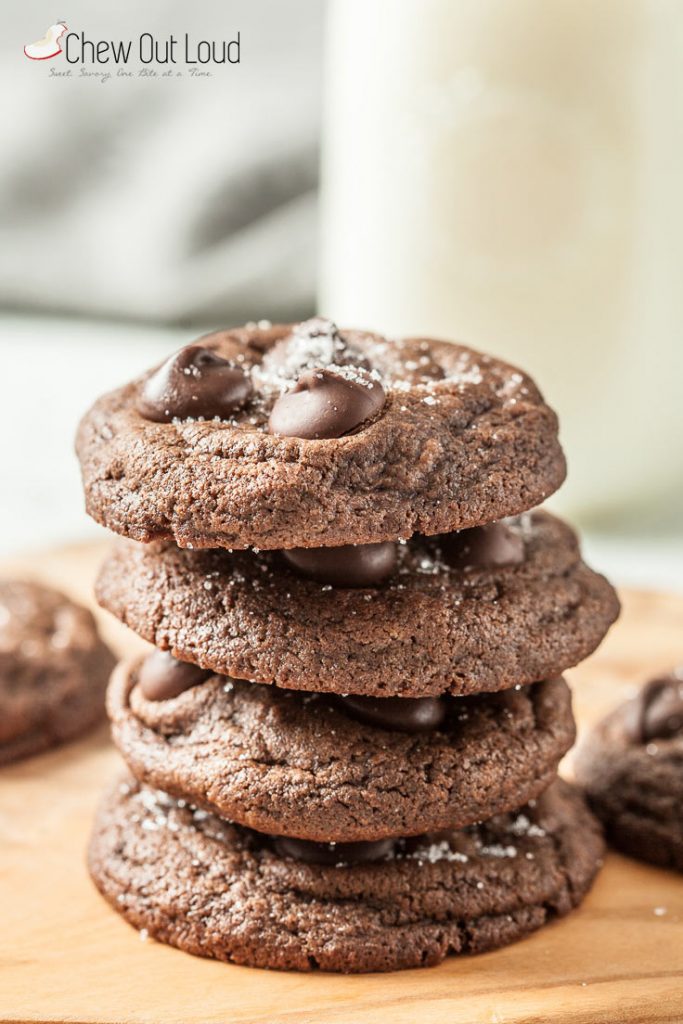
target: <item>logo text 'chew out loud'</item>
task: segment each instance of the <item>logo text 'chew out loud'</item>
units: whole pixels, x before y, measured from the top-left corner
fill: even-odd
[[[240,32],[231,40],[195,40],[187,33],[178,38],[172,35],[157,40],[152,33],[142,33],[137,40],[91,40],[83,33],[68,32],[60,41],[66,61],[71,64],[126,64],[130,61],[138,61],[143,64],[177,65],[240,64]]]

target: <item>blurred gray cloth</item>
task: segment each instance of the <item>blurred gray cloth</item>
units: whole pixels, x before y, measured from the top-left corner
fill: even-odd
[[[313,307],[317,250],[316,209],[324,5],[320,0],[205,0],[197,4],[171,0],[141,4],[125,0],[109,7],[71,0],[64,11],[14,0],[3,8],[4,59],[0,65],[3,96],[11,98],[11,117],[3,123],[3,153],[0,165],[0,303],[8,309],[72,313],[170,323],[229,323],[251,318],[288,318],[307,313]],[[139,63],[131,60],[132,79],[116,78],[116,66],[87,66],[87,70],[113,73],[110,81],[80,78],[80,65],[72,65],[72,78],[53,78],[49,72],[69,69],[63,55],[43,62],[26,60],[21,47],[42,36],[59,14],[72,32],[83,32],[91,39],[130,39],[148,31],[159,37],[229,40],[241,33],[241,64],[208,67],[213,76],[191,78],[182,64],[183,78],[157,79],[138,78]]]

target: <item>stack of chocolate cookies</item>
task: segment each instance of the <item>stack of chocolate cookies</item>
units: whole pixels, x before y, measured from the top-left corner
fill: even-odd
[[[594,651],[619,611],[613,588],[582,562],[575,534],[557,518],[535,508],[560,485],[566,473],[554,416],[529,378],[509,365],[458,345],[418,338],[397,341],[315,320],[291,328],[257,324],[204,337],[140,379],[100,399],[81,422],[77,442],[90,514],[124,537],[103,566],[96,589],[99,602],[158,649],[145,660],[118,666],[107,696],[114,737],[132,773],[108,794],[98,814],[90,849],[90,871],[103,894],[124,917],[144,933],[193,953],[261,967],[362,972],[435,964],[451,953],[473,953],[510,943],[577,905],[593,881],[603,850],[600,828],[577,792],[556,777],[558,763],[575,739],[570,694],[561,673]]]

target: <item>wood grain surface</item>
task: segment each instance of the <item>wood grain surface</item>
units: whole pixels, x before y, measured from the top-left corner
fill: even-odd
[[[95,805],[102,789],[121,767],[104,728],[85,740],[0,771],[0,1022],[73,1022],[77,1024],[227,1024],[415,1024],[515,1024],[556,1021],[578,1024],[621,1024],[683,1021],[683,878],[610,854],[589,898],[578,912],[512,947],[475,958],[451,959],[438,968],[382,976],[344,977],[322,974],[302,975],[260,971],[201,960],[143,939],[105,904],[90,883],[84,865],[84,850]],[[649,675],[683,660],[683,597],[631,592],[623,594],[624,614],[599,652],[568,676],[575,688],[575,707],[582,728]],[[92,545],[42,554],[1,564],[0,571],[50,581],[87,602],[103,546]],[[100,617],[107,637],[122,654],[140,643],[104,614]]]

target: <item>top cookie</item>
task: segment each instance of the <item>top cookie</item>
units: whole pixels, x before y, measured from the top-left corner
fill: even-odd
[[[479,525],[528,510],[559,488],[565,476],[565,463],[557,435],[557,419],[531,380],[512,366],[459,345],[419,338],[392,341],[363,331],[339,331],[329,321],[315,320],[295,326],[252,325],[209,335],[173,356],[164,366],[99,399],[82,420],[76,437],[89,513],[104,526],[136,540],[173,539],[182,547],[285,548],[370,543],[407,538],[417,531],[429,535]]]

